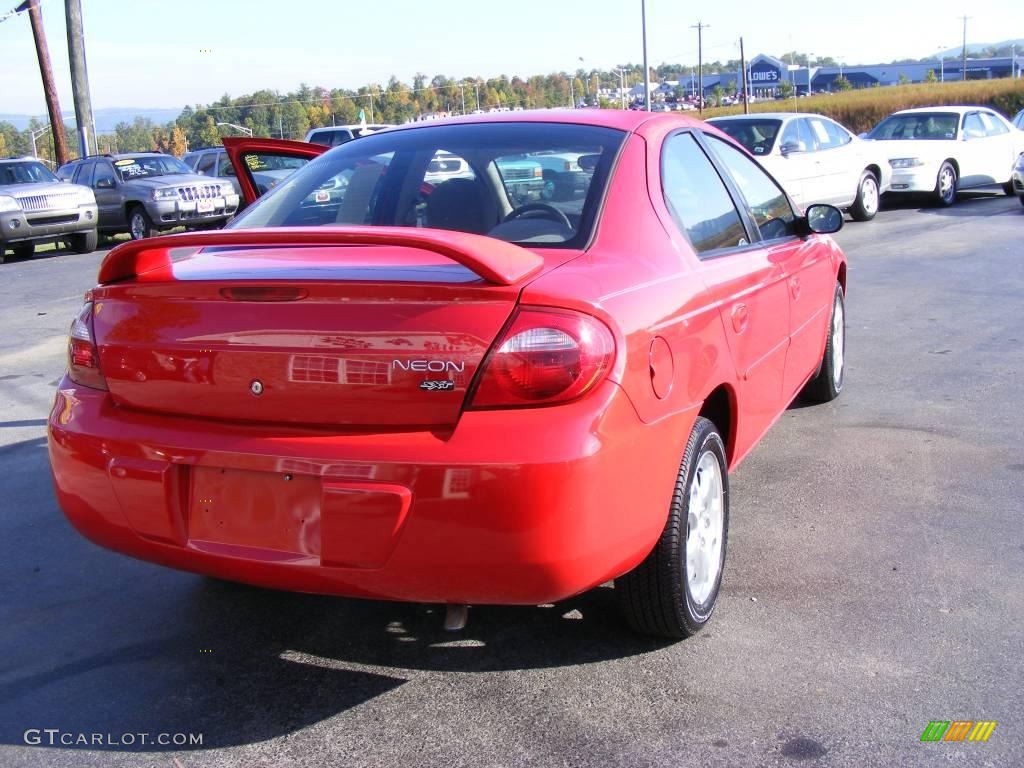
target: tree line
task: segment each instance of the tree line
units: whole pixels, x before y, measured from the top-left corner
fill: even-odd
[[[524,109],[563,107],[581,103],[608,108],[620,108],[621,102],[607,93],[623,84],[627,89],[643,81],[643,66],[632,63],[615,72],[582,69],[527,77],[461,78],[416,74],[410,84],[391,76],[386,85],[368,85],[354,90],[303,85],[287,94],[265,89],[233,98],[226,94],[213,104],[186,106],[177,118],[162,125],[142,117],[115,125],[115,129],[97,137],[100,153],[159,151],[180,156],[190,149],[219,145],[222,136],[241,133],[227,124],[239,125],[256,136],[302,140],[310,128],[359,123],[361,112],[368,122],[399,124],[430,114],[460,114],[495,108]],[[48,132],[38,133],[45,125],[34,118],[27,129],[19,131],[10,123],[0,121],[0,157],[29,155],[32,151],[31,135],[37,133],[37,156],[53,163],[52,141]],[[648,70],[649,81],[677,80],[681,83],[696,73],[696,65],[663,63]],[[738,59],[704,62],[704,73],[737,72],[742,66]],[[806,67],[809,54],[793,51],[776,57]],[[72,127],[63,126],[74,157],[79,143]],[[836,60],[828,56],[809,58],[813,66],[837,66]],[[981,55],[1009,55],[1010,49],[991,48]],[[929,63],[935,59],[903,60],[891,63]],[[835,84],[841,89],[849,82]]]

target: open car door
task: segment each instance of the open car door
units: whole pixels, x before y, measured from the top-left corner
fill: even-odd
[[[295,171],[331,148],[322,145],[290,140],[263,138],[235,137],[224,137],[222,141],[234,167],[245,204],[249,205]]]

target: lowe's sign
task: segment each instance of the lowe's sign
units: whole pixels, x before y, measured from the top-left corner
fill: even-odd
[[[753,85],[773,85],[781,81],[781,73],[778,68],[766,62],[759,62],[750,68],[750,78]]]

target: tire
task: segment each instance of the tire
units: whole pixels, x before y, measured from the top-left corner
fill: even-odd
[[[98,246],[98,234],[96,230],[84,233],[77,233],[68,237],[69,244],[72,250],[79,254],[86,254],[94,252]]]
[[[1003,192],[1008,196],[1012,196],[1016,194],[1013,183],[1012,179],[1003,184],[1002,187]]]
[[[666,525],[654,549],[635,569],[615,581],[615,591],[627,623],[639,633],[668,638],[686,638],[701,630],[711,618],[720,589],[726,554],[729,507],[729,492],[725,446],[714,424],[704,417],[698,417],[687,441],[672,497]]]
[[[1020,195],[1018,199],[1020,199],[1019,200],[1023,207],[1024,205],[1024,195]]]
[[[943,163],[937,175],[936,184],[934,195],[936,203],[942,207],[949,207],[955,202],[956,198],[957,184],[958,180],[956,170],[949,161]]]
[[[857,195],[853,205],[850,209],[850,214],[855,221],[868,221],[874,218],[879,208],[880,198],[878,180],[871,171],[864,171],[859,181]]]
[[[835,288],[832,310],[830,316],[824,353],[816,376],[807,383],[800,396],[811,402],[822,403],[828,402],[838,397],[842,390],[845,376],[845,299],[842,288],[837,281]]]
[[[136,205],[131,208],[128,215],[129,231],[132,240],[139,240],[157,236],[159,232],[154,226],[152,221],[142,206]]]

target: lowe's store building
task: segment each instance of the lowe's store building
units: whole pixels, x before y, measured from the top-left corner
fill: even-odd
[[[842,76],[855,88],[926,82],[929,71],[933,71],[936,79],[955,81],[963,79],[963,60],[927,63],[923,64],[820,67],[793,67],[776,58],[761,54],[751,60],[748,68],[750,92],[757,97],[775,97],[783,81],[790,81],[798,93],[829,91],[838,90],[834,82]],[[1024,68],[1024,56],[966,60],[967,79],[990,79],[1022,76]],[[705,94],[710,94],[717,84],[724,90],[734,81],[738,90],[742,88],[742,77],[740,73],[725,73],[705,76],[702,84]]]

